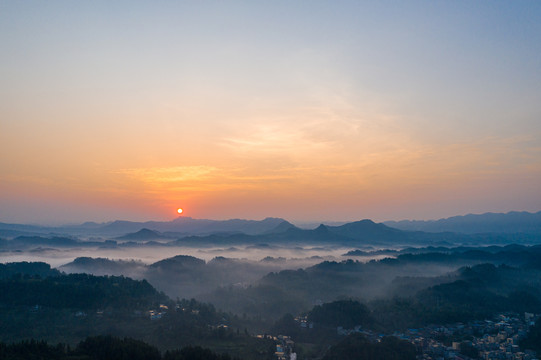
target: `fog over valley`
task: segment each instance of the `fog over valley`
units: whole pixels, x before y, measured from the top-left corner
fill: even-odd
[[[442,327],[455,322],[464,324],[506,314],[541,314],[541,213],[496,214],[500,225],[492,232],[433,232],[418,230],[403,230],[366,219],[342,224],[321,224],[304,230],[283,219],[217,221],[186,218],[169,222],[116,222],[55,227],[41,227],[19,224],[0,224],[0,315],[7,327],[0,334],[1,341],[21,341],[29,337],[81,346],[81,340],[111,343],[124,336],[145,341],[163,351],[196,344],[249,359],[280,359],[285,346],[290,356],[311,359],[351,346],[340,341],[362,342],[364,351],[374,345],[383,353],[398,346],[404,359],[413,360],[421,353],[432,354],[433,348],[416,346],[417,335],[394,337],[402,342],[396,344],[385,335],[416,328],[425,329],[435,342],[448,340],[430,334],[431,323]],[[496,215],[485,214],[439,221],[437,225],[460,228],[462,220],[472,228],[487,230]],[[461,351],[473,355],[482,345],[470,345],[467,335],[456,335],[466,344]],[[535,343],[535,333],[522,332],[521,339]],[[401,222],[401,226],[424,226],[428,224]],[[24,326],[30,320],[33,327]]]
[[[367,220],[336,225],[320,225],[311,229],[301,229],[282,219],[268,218],[261,221],[235,220],[222,221],[181,218],[168,222],[132,222],[118,221],[102,224],[89,223],[53,228],[8,224],[0,224],[0,232],[11,236],[1,240],[2,262],[34,261],[47,263],[65,273],[86,273],[96,275],[120,275],[138,279],[145,279],[172,298],[194,298],[217,303],[229,310],[240,311],[239,304],[220,303],[225,297],[216,295],[216,290],[231,288],[240,293],[253,286],[264,286],[273,273],[280,277],[284,270],[316,272],[321,267],[356,263],[352,271],[348,264],[343,273],[354,282],[340,281],[340,286],[334,290],[312,289],[305,294],[311,301],[302,300],[307,306],[316,301],[331,301],[344,296],[372,299],[396,294],[399,289],[413,291],[395,283],[397,279],[408,277],[433,280],[417,280],[423,283],[439,282],[438,277],[450,274],[459,268],[489,261],[495,264],[503,263],[498,257],[490,258],[511,240],[527,245],[541,244],[541,223],[539,213],[511,213],[498,215],[502,219],[510,219],[507,231],[481,234],[440,233],[400,230]],[[491,224],[494,214],[476,215],[477,222]],[[405,260],[408,253],[420,258],[415,260]],[[472,215],[462,220],[471,225]],[[453,222],[460,224],[460,218],[452,218]],[[518,228],[525,232],[512,232]]]

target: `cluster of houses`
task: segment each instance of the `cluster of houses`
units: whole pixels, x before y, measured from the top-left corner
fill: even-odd
[[[256,335],[257,338],[263,338],[275,341],[276,350],[274,354],[277,360],[297,360],[297,355],[294,351],[294,342],[289,336],[281,335],[276,336],[270,335]]]
[[[301,328],[307,328],[312,329],[314,325],[313,322],[309,322],[306,315],[301,315],[294,318],[294,320],[298,323]]]
[[[519,340],[526,336],[528,329],[540,316],[526,313],[523,319],[515,315],[511,316],[502,314],[493,320],[477,321],[465,324],[457,324],[446,326],[432,326],[420,329],[410,329],[404,333],[392,335],[411,342],[421,351],[420,359],[427,360],[467,360],[471,358],[464,354],[463,346],[474,350],[482,360],[537,360],[535,352],[530,350],[520,351]],[[440,341],[441,338],[472,339],[464,341],[453,341],[449,347]]]
[[[151,320],[158,320],[160,319],[167,313],[168,307],[167,305],[160,304],[157,310],[150,310],[147,312],[150,319]]]
[[[538,360],[534,351],[528,350],[522,351],[519,346],[519,341],[526,336],[529,327],[535,324],[541,315],[525,313],[523,318],[517,315],[501,314],[492,320],[476,321],[465,324],[460,323],[449,325],[435,325],[417,329],[409,329],[402,333],[395,333],[391,335],[410,342],[419,350],[418,360],[467,360],[472,359],[465,354],[464,347],[474,350],[479,358],[486,360]],[[281,335],[276,336],[268,335],[256,335],[261,338],[268,338],[276,342],[275,356],[277,360],[296,360],[297,356],[294,350],[294,343],[289,336]],[[387,334],[376,334],[369,330],[362,329],[360,325],[351,329],[337,328],[337,334],[344,336],[354,333],[360,333],[366,336],[370,341],[379,342]],[[150,320],[159,320],[166,314],[169,309],[167,305],[160,304],[157,309],[146,311]],[[310,329],[315,325],[307,320],[307,316],[298,316],[294,319],[300,327]],[[176,311],[189,311],[197,315],[199,310],[181,308],[177,305]],[[441,339],[466,339],[444,344]],[[86,317],[86,313],[80,311],[75,313],[75,317]],[[38,312],[40,308],[37,304],[29,310],[32,312]],[[95,313],[99,317],[103,316],[103,311],[99,310]],[[227,325],[220,324],[217,328],[223,328],[227,329]]]
[[[525,313],[523,317],[517,315],[501,314],[492,320],[476,321],[465,324],[460,323],[449,325],[435,325],[417,329],[409,329],[403,333],[396,332],[391,335],[410,342],[419,350],[418,360],[468,360],[473,359],[465,355],[464,346],[477,354],[477,358],[485,360],[539,360],[534,351],[528,350],[522,351],[519,346],[519,341],[526,336],[528,330],[541,316],[529,313]],[[380,342],[386,334],[377,334],[360,326],[349,329],[337,326],[337,334],[345,336],[355,333],[361,333],[372,342]],[[314,324],[309,322],[305,316],[299,316],[294,319],[302,328],[312,328]],[[453,341],[444,345],[441,339],[468,339],[461,341]],[[286,357],[280,357],[282,351],[276,351],[277,359],[289,359]]]
[[[279,335],[276,338],[277,343],[276,344],[276,348],[275,355],[278,360],[296,360],[297,357],[295,352],[293,352],[294,343],[289,336]]]

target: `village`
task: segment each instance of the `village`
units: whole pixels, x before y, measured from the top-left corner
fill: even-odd
[[[397,332],[390,335],[414,344],[419,353],[417,359],[422,360],[468,360],[472,359],[495,360],[539,360],[534,351],[528,350],[520,351],[519,342],[526,334],[528,330],[541,316],[536,314],[524,313],[522,317],[517,314],[500,314],[491,320],[475,321],[466,324],[460,323],[449,325],[434,325],[416,329],[409,329],[403,333]],[[256,337],[272,339],[276,344],[275,356],[277,360],[297,360],[297,355],[294,349],[295,343],[288,335],[256,335]],[[338,335],[345,336],[355,333],[362,334],[375,343],[389,334],[377,334],[370,330],[365,330],[361,326],[357,326],[352,329],[346,329],[338,326],[336,330]],[[294,319],[302,328],[311,329],[315,326],[304,316],[299,316]],[[155,320],[160,319],[163,312],[149,311],[150,319]],[[161,310],[167,310],[166,306],[161,305]]]
[[[474,359],[493,360],[538,360],[537,354],[530,350],[520,350],[519,341],[526,336],[529,327],[535,324],[541,315],[528,313],[522,315],[514,314],[499,314],[494,319],[444,325],[435,325],[389,334],[376,333],[370,330],[357,326],[351,329],[340,327],[336,328],[337,335],[342,336],[358,333],[363,335],[372,342],[381,342],[385,336],[393,336],[411,343],[415,346],[418,352],[417,360],[470,360]],[[274,355],[277,360],[296,360],[295,343],[289,335],[255,335],[255,337],[273,340],[276,347]],[[147,311],[148,318],[152,321],[160,320],[169,310],[168,306],[160,304],[157,309]],[[296,316],[295,320],[299,327],[309,330],[314,328],[315,324],[309,321],[306,316]],[[189,312],[197,316],[200,311],[183,308],[177,305],[174,311]],[[85,312],[76,312],[75,317],[87,316]],[[228,328],[227,324],[220,324],[214,328]],[[30,311],[38,311],[39,306],[35,305]],[[103,316],[103,311],[97,311],[97,317]]]
[[[522,316],[515,314],[501,314],[492,320],[476,321],[464,324],[460,323],[449,325],[434,325],[416,329],[409,329],[403,333],[397,332],[390,335],[414,344],[419,353],[418,360],[468,360],[472,359],[495,360],[538,360],[534,351],[528,350],[520,351],[519,342],[526,334],[529,327],[533,325],[539,319],[540,315],[526,313]],[[294,351],[294,343],[289,336],[281,335],[275,336],[265,335],[276,341],[276,350],[275,355],[277,360],[297,360],[297,355]],[[352,329],[346,329],[338,326],[336,330],[338,335],[345,336],[355,333],[359,333],[367,337],[370,341],[379,342],[389,334],[377,334],[370,330],[364,330],[361,326],[357,326]],[[300,327],[310,329],[314,327],[313,323],[309,322],[305,316],[299,316],[294,319]]]
[[[421,352],[418,359],[435,360],[468,359],[477,358],[488,360],[537,360],[535,352],[528,350],[520,351],[519,342],[526,334],[529,327],[540,317],[529,312],[520,317],[515,314],[500,314],[493,320],[476,321],[465,324],[460,323],[447,326],[432,326],[420,329],[410,329],[404,333],[398,333],[393,335],[415,344]],[[440,339],[465,339],[461,341],[452,341],[449,347]],[[463,353],[468,353],[468,349],[473,354],[471,358]]]

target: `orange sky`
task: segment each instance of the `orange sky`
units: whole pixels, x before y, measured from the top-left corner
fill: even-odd
[[[186,216],[215,219],[281,217],[291,220],[426,219],[476,212],[541,209],[541,81],[539,69],[541,26],[533,20],[540,7],[526,9],[524,4],[491,8],[465,3],[442,4],[429,8],[415,1],[400,11],[375,4],[344,3],[328,10],[326,3],[290,6],[283,3],[244,6],[217,4],[167,4],[162,9],[138,2],[126,13],[120,4],[108,9],[105,2],[81,5],[52,1],[50,5],[4,4],[0,16],[0,42],[6,55],[0,59],[0,222],[60,223],[122,219],[173,219],[179,206]],[[501,33],[502,20],[509,32]],[[274,14],[282,19],[279,25],[273,19]]]

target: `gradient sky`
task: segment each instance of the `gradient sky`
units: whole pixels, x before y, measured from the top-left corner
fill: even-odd
[[[212,219],[282,217],[290,220],[431,219],[469,213],[541,210],[541,1],[189,1],[0,1],[0,222],[61,223],[114,220],[171,220],[180,206],[187,216]]]

